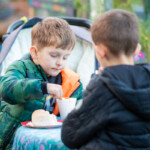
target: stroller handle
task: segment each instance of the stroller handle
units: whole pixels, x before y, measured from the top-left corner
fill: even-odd
[[[89,30],[92,24],[92,21],[88,20],[89,19],[80,18],[66,17],[59,17],[67,21],[70,25],[74,25],[88,28]]]

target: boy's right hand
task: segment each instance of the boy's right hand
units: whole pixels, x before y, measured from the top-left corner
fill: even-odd
[[[49,94],[54,98],[58,99],[62,98],[63,94],[62,88],[61,85],[55,84],[47,83],[47,90],[48,94]]]

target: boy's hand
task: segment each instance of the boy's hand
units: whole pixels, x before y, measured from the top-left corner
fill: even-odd
[[[101,73],[103,71],[103,67],[100,67],[99,69],[99,73]]]
[[[63,93],[61,85],[55,84],[47,83],[47,87],[48,95],[49,93],[52,97],[57,99],[62,98],[63,94]]]

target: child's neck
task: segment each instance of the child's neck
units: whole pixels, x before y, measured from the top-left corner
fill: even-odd
[[[103,60],[105,61],[103,64],[103,68],[111,66],[122,65],[134,65],[134,63],[133,56],[127,57],[129,56],[123,55],[120,56],[116,58],[117,57],[111,57],[111,59],[107,59]]]

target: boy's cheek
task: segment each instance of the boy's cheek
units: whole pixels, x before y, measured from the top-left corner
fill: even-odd
[[[68,58],[67,61],[66,59],[62,65],[64,68],[66,66],[67,62]]]

